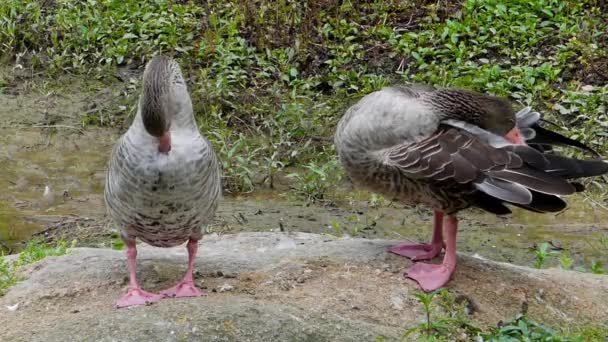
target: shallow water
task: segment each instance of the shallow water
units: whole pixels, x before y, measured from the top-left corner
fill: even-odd
[[[26,240],[49,225],[78,217],[89,217],[100,221],[105,213],[102,197],[106,163],[117,134],[114,130],[94,128],[80,129],[76,126],[54,128],[32,128],[36,121],[32,119],[42,108],[17,97],[9,98],[0,94],[0,115],[8,115],[10,125],[0,128],[0,211],[0,248],[17,250],[20,241]],[[386,202],[378,208],[371,208],[366,200],[370,194],[360,192],[346,195],[337,207],[307,206],[300,202],[294,202],[276,192],[260,192],[250,196],[225,198],[219,209],[216,223],[208,229],[214,232],[225,233],[274,230],[297,231],[378,238],[424,241],[429,238],[432,215],[428,210],[405,207],[399,204]],[[550,214],[541,215],[515,209],[510,218],[501,218],[478,211],[463,212],[459,233],[459,250],[468,253],[477,253],[483,257],[531,266],[534,259],[530,249],[535,243],[550,242],[555,246],[568,248],[577,266],[588,267],[592,259],[608,264],[608,211],[594,206],[581,195],[569,198],[570,209],[556,215]],[[557,265],[557,257],[548,261],[548,265]],[[26,121],[19,119],[19,113],[25,113]]]
[[[38,129],[0,129],[0,187],[5,190],[0,194],[0,238],[5,244],[10,245],[27,238],[47,224],[69,215],[87,216],[99,214],[102,203],[99,195],[103,188],[105,164],[114,138],[108,131],[91,130],[78,134],[59,132],[50,133],[46,130]]]

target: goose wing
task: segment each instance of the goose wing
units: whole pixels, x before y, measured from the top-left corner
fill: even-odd
[[[478,131],[472,132],[464,128],[442,124],[435,133],[423,140],[415,143],[407,143],[393,147],[386,155],[385,163],[398,169],[409,177],[416,179],[425,179],[443,186],[461,185],[465,190],[462,195],[468,197],[471,203],[496,213],[505,213],[509,210],[501,203],[506,202],[536,211],[559,211],[565,207],[565,203],[558,196],[574,193],[578,189],[568,182],[564,173],[560,157],[549,159],[533,148],[523,145],[511,145],[503,143],[497,136],[491,137],[491,133]],[[603,172],[608,171],[607,164],[602,162]],[[562,172],[551,172],[555,169]]]

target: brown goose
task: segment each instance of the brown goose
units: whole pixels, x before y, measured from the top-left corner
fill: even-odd
[[[427,291],[438,289],[448,281],[456,266],[456,237],[458,222],[456,214],[467,207],[478,207],[495,214],[503,215],[511,212],[506,203],[539,213],[561,211],[567,206],[561,197],[584,189],[581,184],[568,181],[574,178],[596,176],[608,172],[608,164],[600,160],[581,160],[559,156],[550,149],[551,145],[568,145],[590,150],[584,145],[543,128],[540,122],[540,115],[527,107],[516,114],[509,102],[501,98],[458,89],[438,89],[423,85],[385,88],[367,95],[349,109],[339,122],[335,136],[335,144],[342,165],[355,184],[405,203],[427,205],[434,210],[433,236],[429,244],[404,243],[391,247],[390,252],[416,260],[426,260],[437,256],[445,247],[445,256],[442,264],[415,263],[405,274],[416,281]],[[443,228],[447,238],[444,244]]]
[[[128,130],[118,141],[110,157],[105,189],[105,199],[109,215],[121,228],[121,235],[127,246],[128,265],[130,274],[130,284],[128,292],[116,302],[118,307],[146,304],[157,301],[163,297],[184,297],[199,296],[203,294],[194,284],[192,274],[199,240],[202,236],[202,227],[211,220],[216,210],[221,194],[221,186],[219,164],[211,144],[200,134],[194,118],[191,100],[179,66],[175,61],[164,57],[155,57],[146,66],[143,78],[143,90],[136,117]],[[185,277],[177,285],[158,294],[142,290],[136,279],[136,238],[156,247],[172,247],[188,241],[187,247],[189,258]]]

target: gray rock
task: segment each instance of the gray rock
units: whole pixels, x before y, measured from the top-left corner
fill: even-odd
[[[243,233],[238,235],[210,236],[202,240],[197,265],[196,282],[210,294],[204,297],[188,299],[167,299],[153,305],[116,310],[112,304],[126,289],[128,277],[124,252],[102,249],[78,248],[63,257],[51,257],[22,269],[23,281],[14,286],[0,301],[1,341],[138,341],[142,340],[175,341],[371,341],[381,335],[387,340],[396,340],[405,329],[419,322],[424,313],[412,294],[418,291],[415,283],[403,278],[402,271],[412,262],[385,252],[386,248],[397,241],[355,239],[300,233]],[[538,270],[459,255],[459,266],[447,289],[454,294],[468,299],[476,307],[471,317],[481,325],[494,325],[497,321],[513,318],[525,304],[532,319],[555,326],[566,324],[570,326],[608,320],[608,277],[555,269]],[[184,247],[161,249],[140,245],[138,275],[145,290],[156,291],[174,284],[181,278],[185,269],[187,254]],[[230,291],[210,291],[225,286],[233,287]],[[18,309],[10,312],[6,307],[19,303]],[[542,302],[536,299],[542,292]]]

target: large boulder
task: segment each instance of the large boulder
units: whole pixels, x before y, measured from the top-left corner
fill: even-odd
[[[124,252],[104,249],[78,248],[63,257],[50,257],[38,263],[22,268],[20,272],[24,280],[13,287],[0,301],[0,340],[13,341],[135,341],[146,340],[179,341],[195,340],[224,341],[371,341],[381,335],[387,340],[395,340],[409,327],[419,323],[424,313],[413,295],[419,289],[413,281],[404,279],[403,272],[412,262],[386,252],[386,248],[397,241],[342,238],[304,233],[244,233],[235,235],[209,236],[202,240],[196,267],[196,283],[208,292],[208,296],[188,299],[167,299],[150,306],[116,310],[113,303],[126,289],[128,277]],[[459,255],[459,265],[447,288],[454,296],[470,301],[471,318],[481,325],[494,325],[498,321],[512,318],[525,307],[532,318],[550,325],[579,325],[608,320],[608,284],[606,277],[556,269],[538,270]],[[169,286],[180,280],[185,270],[187,256],[185,248],[160,249],[143,245],[139,246],[138,276],[145,290],[155,291]]]

